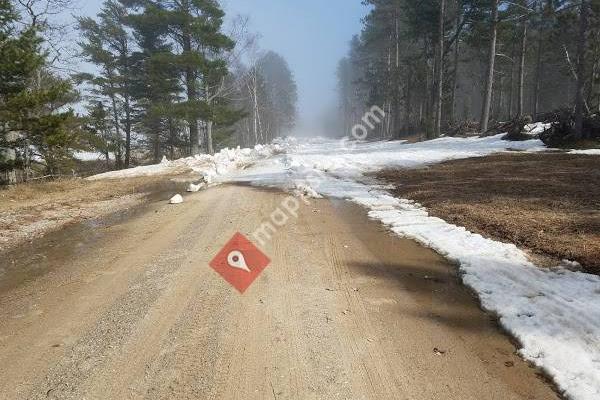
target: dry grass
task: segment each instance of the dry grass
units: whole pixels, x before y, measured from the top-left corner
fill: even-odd
[[[124,180],[112,180],[90,181],[79,179],[64,179],[46,182],[36,182],[18,185],[0,191],[0,212],[10,211],[43,205],[50,206],[64,204],[70,204],[75,205],[82,202],[93,201],[100,201],[131,194],[135,194],[145,190],[148,185],[157,181],[156,177],[141,177]]]
[[[511,242],[542,256],[549,256],[553,259],[566,259],[578,261],[590,272],[600,273],[600,157],[557,153],[537,154],[505,154],[473,159],[453,161],[418,170],[394,170],[382,172],[379,177],[394,184],[396,195],[418,201],[434,215],[471,230],[499,240]]]
[[[22,184],[0,191],[0,250],[5,250],[68,224],[85,219],[94,218],[134,206],[142,201],[146,194],[161,191],[173,186],[168,176],[156,176],[114,180],[88,181],[80,179],[68,179],[53,181]]]

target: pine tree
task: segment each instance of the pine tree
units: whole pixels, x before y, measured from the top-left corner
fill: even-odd
[[[172,56],[170,62],[178,65],[183,74],[186,96],[186,100],[178,105],[179,111],[184,114],[189,125],[190,135],[190,147],[193,155],[200,152],[200,119],[205,132],[205,150],[212,154],[212,125],[219,119],[227,119],[227,111],[219,94],[219,90],[228,72],[227,65],[222,56],[224,52],[231,50],[234,46],[233,41],[221,32],[224,13],[216,0],[182,0],[176,1],[152,0],[141,3],[145,5],[144,15],[160,24],[157,29],[167,32],[176,52]]]
[[[150,144],[154,161],[158,163],[168,147],[172,158],[175,148],[181,146],[174,124],[178,116],[176,112],[176,103],[181,100],[180,95],[183,89],[180,83],[180,66],[173,62],[174,57],[172,45],[166,41],[166,32],[160,27],[164,28],[156,18],[160,13],[150,12],[145,15],[133,15],[128,22],[134,31],[138,50],[134,55],[134,62],[137,73],[137,78],[134,85],[134,96],[139,109],[139,131],[145,135]]]
[[[115,137],[111,122],[110,116],[104,104],[100,101],[93,101],[88,108],[88,114],[85,119],[84,129],[88,134],[87,138],[92,148],[96,150],[102,154],[105,160],[107,170],[110,170],[110,162],[111,154],[114,154],[118,144],[118,138]]]
[[[0,167],[4,170],[10,170],[18,166],[22,166],[23,160],[23,150],[27,139],[19,132],[24,128],[18,108],[17,99],[26,95],[26,91],[36,71],[42,67],[44,59],[39,50],[40,40],[34,29],[28,29],[22,32],[17,31],[16,25],[18,16],[9,0],[0,0],[0,122]]]
[[[42,49],[42,40],[38,34],[39,26],[32,25],[19,32],[17,28],[18,15],[12,7],[10,2],[2,0],[0,6],[0,118],[4,122],[0,127],[2,131],[0,147],[10,149],[1,153],[10,154],[11,168],[19,159],[28,172],[32,160],[41,160],[41,164],[48,174],[60,174],[72,161],[74,150],[80,147],[77,124],[73,111],[66,106],[76,101],[77,97],[70,82],[48,71],[47,66],[46,54]]]
[[[98,22],[91,18],[78,18],[79,29],[84,39],[80,43],[82,54],[86,60],[98,66],[100,71],[96,74],[78,74],[80,80],[86,81],[95,87],[95,94],[108,98],[111,102],[112,114],[116,136],[120,138],[123,132],[125,139],[123,145],[119,148],[116,155],[118,167],[129,167],[131,160],[131,143],[135,112],[133,101],[133,89],[136,72],[133,68],[133,38],[126,25],[128,17],[127,9],[121,1],[113,0],[107,0],[98,16]],[[124,161],[122,157],[121,147],[124,149]]]

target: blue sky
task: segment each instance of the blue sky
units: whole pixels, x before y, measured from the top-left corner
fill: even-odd
[[[223,6],[229,17],[241,14],[250,16],[252,30],[261,34],[260,47],[266,50],[274,50],[285,57],[294,73],[299,87],[299,104],[301,125],[305,130],[315,126],[315,122],[326,110],[331,108],[335,101],[335,71],[338,60],[346,54],[348,43],[352,36],[360,31],[361,25],[360,21],[366,11],[360,0],[222,0]],[[94,15],[100,7],[102,0],[82,0],[80,14]]]

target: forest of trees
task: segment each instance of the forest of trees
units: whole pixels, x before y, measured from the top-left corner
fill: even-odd
[[[296,117],[297,90],[294,77],[285,59],[275,52],[259,50],[258,36],[248,31],[248,18],[227,18],[218,0],[106,0],[97,16],[77,18],[75,32],[65,23],[61,26],[58,10],[68,10],[72,0],[0,0],[0,178],[6,180],[7,171],[22,171],[25,177],[70,174],[76,153],[84,151],[103,154],[105,170],[201,153],[213,153],[220,148],[265,143],[292,130]],[[565,109],[569,115],[567,126],[578,140],[589,135],[588,117],[600,113],[600,0],[362,0],[369,9],[361,33],[351,40],[349,54],[338,63],[341,134],[347,133],[369,107],[378,106],[386,112],[386,118],[371,137],[389,139],[419,133],[424,139],[463,131],[484,132],[504,121],[542,118],[546,113]],[[76,46],[66,46],[65,36],[78,37]]]
[[[573,135],[580,139],[588,134],[583,125],[584,117],[600,112],[600,0],[364,0],[372,9],[363,22],[363,31],[351,41],[348,55],[340,61],[338,68],[341,119],[346,133],[360,119],[367,108],[376,105],[385,110],[387,117],[373,135],[380,138],[397,138],[417,133],[429,139],[468,128],[483,133],[499,122],[527,118],[538,120],[543,113],[561,109],[570,110]]]
[[[295,126],[297,90],[293,75],[285,59],[275,52],[259,50],[257,36],[248,32],[248,18],[231,18],[231,23],[225,24],[225,14],[217,0],[106,0],[97,16],[78,18],[75,35],[79,40],[68,61],[76,68],[64,68],[67,50],[61,46],[67,25],[56,24],[56,10],[68,9],[71,0],[0,0],[0,171],[25,171],[25,178],[34,175],[58,175],[70,173],[76,152],[84,151],[103,154],[106,169],[123,168],[142,162],[159,162],[163,156],[173,158],[202,153],[212,153],[223,147],[256,145],[288,133]],[[90,72],[81,73],[82,65]]]

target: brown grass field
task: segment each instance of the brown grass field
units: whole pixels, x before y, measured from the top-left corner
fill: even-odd
[[[379,178],[395,186],[394,192],[397,196],[414,200],[426,207],[430,213],[451,223],[465,227],[470,230],[501,241],[511,242],[551,263],[564,259],[574,260],[582,264],[587,271],[600,273],[600,157],[559,153],[521,154],[512,153],[463,160],[451,161],[421,169],[403,170],[388,170],[378,174]]]

